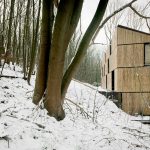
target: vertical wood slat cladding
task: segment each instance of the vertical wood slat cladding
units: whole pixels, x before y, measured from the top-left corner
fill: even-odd
[[[112,86],[111,77],[111,73],[107,74],[107,88],[108,90],[112,90]]]
[[[146,43],[150,42],[150,35],[145,33],[140,32],[133,30],[128,29],[120,27],[118,27],[117,30],[117,36],[118,34],[117,39],[117,45],[127,44],[140,43]]]
[[[150,93],[122,93],[122,107],[124,111],[128,113],[133,115],[135,114],[139,114],[150,115],[150,111],[149,107],[150,103]]]
[[[112,53],[112,54],[109,59],[109,68],[110,72],[116,69],[117,67],[117,53],[116,52]]]
[[[103,76],[102,79],[102,83],[101,84],[104,89],[106,89],[106,76]]]
[[[109,46],[106,52],[105,57],[106,58],[103,64],[105,67],[105,76],[103,76],[102,81],[102,87],[111,90],[112,86],[112,78],[111,74],[113,70],[115,74],[115,79],[114,83],[116,92],[122,92],[122,107],[124,111],[131,114],[140,113],[141,113],[145,115],[150,115],[150,108],[147,106],[150,105],[150,66],[144,66],[150,64],[150,51],[145,49],[149,49],[149,46],[145,47],[146,43],[150,43],[150,34],[144,33],[133,29],[125,28],[127,27],[118,26],[113,36],[111,44],[111,53],[110,55]],[[108,58],[109,60],[109,73],[108,70]],[[106,84],[106,75],[107,77],[107,87]]]
[[[118,46],[117,57],[117,67],[131,67],[144,66],[144,44],[134,44],[130,45],[124,45]]]
[[[118,80],[117,84],[116,91],[121,92],[150,92],[150,67],[142,67],[136,68],[136,67],[134,68],[117,68],[117,80]]]

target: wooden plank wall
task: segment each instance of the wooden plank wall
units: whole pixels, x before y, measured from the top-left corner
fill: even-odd
[[[108,75],[107,73],[107,89],[111,91],[112,89],[112,77],[110,72]]]
[[[102,59],[101,63],[102,61],[102,67],[105,63],[105,55],[106,55],[104,51],[102,54],[102,56],[101,61]]]
[[[112,51],[113,54],[115,51],[117,51],[117,43],[118,45],[117,39],[118,33],[117,28],[113,34],[112,39],[111,45]]]
[[[150,107],[150,93],[122,93],[122,109],[126,112],[130,114],[134,114],[138,113],[136,114],[150,115],[150,110],[149,105]]]
[[[117,78],[117,82],[116,91],[121,92],[150,92],[150,67],[142,67],[138,68],[134,67],[136,68],[117,68],[116,74]]]
[[[115,52],[113,52],[109,59],[109,64],[110,72],[116,69],[117,67],[117,53]]]
[[[148,34],[147,34],[133,30],[128,29],[126,28],[118,27],[117,30],[117,36],[118,34],[117,39],[117,45],[127,44],[140,43],[145,43],[150,42],[150,35]]]
[[[102,79],[101,84],[102,88],[106,89],[106,76],[103,76]]]
[[[144,66],[144,44],[135,44],[131,45],[124,45],[118,46],[117,57],[117,67],[131,67]]]
[[[107,75],[108,81],[107,80],[108,86],[108,88],[111,89],[111,81],[110,77],[111,79],[111,74],[109,74],[109,73],[116,68],[117,68],[117,58],[116,60],[117,56],[117,30],[116,30],[113,35],[111,46],[111,50],[112,54],[110,56],[110,46],[108,46],[108,47],[105,54],[103,54],[102,66],[103,68],[105,64],[105,75]],[[105,88],[106,88],[106,76],[102,78],[102,87]],[[110,69],[108,73],[108,58],[109,60],[109,69]]]

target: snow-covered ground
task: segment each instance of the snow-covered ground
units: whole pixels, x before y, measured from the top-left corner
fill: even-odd
[[[20,78],[11,79],[9,78],[0,78],[0,150],[71,150],[141,150],[150,150],[150,125],[144,125],[139,122],[133,120],[139,119],[139,117],[134,117],[127,114],[122,111],[115,106],[112,101],[110,101],[103,96],[98,93],[96,88],[86,84],[73,80],[68,90],[67,96],[64,106],[66,114],[66,118],[62,121],[58,122],[53,118],[51,118],[47,115],[45,110],[39,108],[32,103],[32,97],[34,85],[34,77],[33,77],[31,86],[28,85],[26,81]],[[3,74],[13,76],[22,77],[21,69],[17,68],[17,71],[13,71],[8,68],[3,70]]]

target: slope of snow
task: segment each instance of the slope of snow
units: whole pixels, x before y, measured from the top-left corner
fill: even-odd
[[[139,122],[131,121],[137,119],[137,117],[130,116],[115,106],[112,101],[110,101],[103,96],[98,93],[97,88],[90,86],[74,80],[72,81],[67,93],[65,102],[64,106],[66,114],[66,118],[62,121],[58,122],[53,118],[47,117],[46,111],[32,104],[32,97],[34,85],[34,81],[35,77],[33,77],[31,86],[28,85],[26,81],[20,78],[11,79],[9,78],[0,78],[0,150],[71,150],[136,150],[146,150],[150,149],[150,125],[144,125]],[[5,68],[3,74],[8,75],[13,75],[17,77],[22,77],[22,74],[20,68],[18,68],[14,71],[8,68]]]

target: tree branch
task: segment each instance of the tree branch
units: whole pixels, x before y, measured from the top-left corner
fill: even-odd
[[[146,24],[149,30],[150,33],[150,26],[147,19],[146,20]]]
[[[81,111],[82,112],[86,114],[88,116],[86,117],[93,118],[92,116],[91,116],[80,106],[79,105],[68,98],[65,98],[65,100],[66,100],[78,107]]]
[[[133,5],[128,6],[130,7],[132,11],[136,13],[139,17],[146,19],[150,19],[150,17],[145,16],[139,13],[136,9],[131,6]]]
[[[76,54],[71,64],[70,64],[63,77],[62,84],[62,98],[63,100],[65,96],[65,92],[66,93],[71,80],[74,75],[79,67],[79,66],[81,63],[83,59],[86,54],[88,47],[93,36],[102,20],[107,6],[108,0],[100,0],[100,1],[97,8],[96,12],[91,22],[82,39],[79,46]]]
[[[94,36],[93,37],[92,41],[94,41],[98,34],[100,30],[107,22],[107,21],[118,13],[125,9],[125,8],[130,7],[133,3],[137,1],[138,0],[132,0],[130,3],[126,4],[117,10],[113,12],[113,13],[106,18],[104,20],[99,27],[98,27],[96,32]]]

